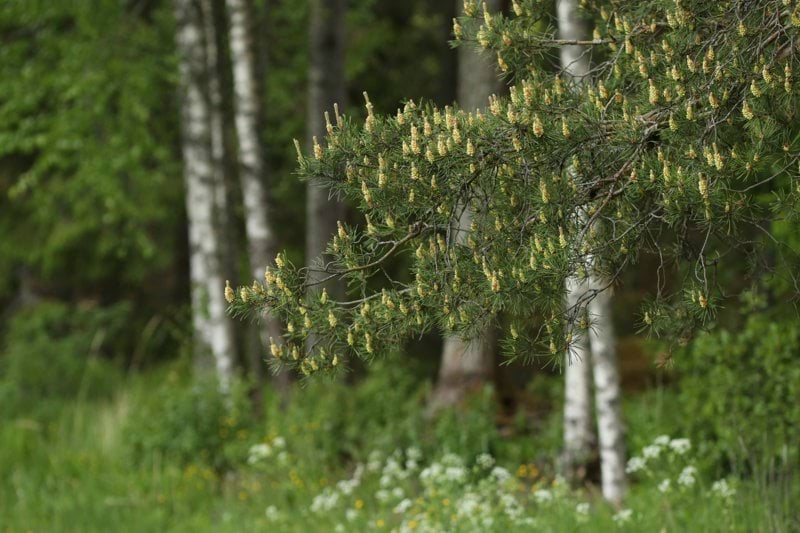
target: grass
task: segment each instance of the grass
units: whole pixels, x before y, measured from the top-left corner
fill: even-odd
[[[738,490],[730,502],[710,494],[715,475],[700,471],[695,488],[663,495],[656,486],[666,474],[675,479],[682,463],[667,463],[647,476],[637,476],[626,504],[635,517],[627,525],[614,522],[615,510],[601,502],[594,492],[553,489],[550,459],[557,449],[557,416],[536,437],[521,429],[502,436],[494,429],[491,395],[479,398],[468,415],[450,414],[434,425],[425,421],[421,413],[423,393],[415,379],[399,377],[379,368],[359,385],[320,382],[295,391],[291,405],[283,412],[270,397],[262,419],[216,419],[209,425],[199,418],[219,416],[213,405],[198,415],[191,385],[176,375],[175,369],[130,378],[110,399],[62,401],[45,416],[17,416],[0,424],[0,532],[47,531],[332,531],[339,525],[346,531],[420,529],[428,519],[452,520],[448,505],[456,506],[471,491],[491,499],[505,491],[523,503],[524,514],[535,520],[535,529],[546,531],[789,531],[799,526],[793,501],[800,501],[797,477],[777,475],[791,470],[771,464],[738,481]],[[381,469],[364,475],[350,494],[342,493],[335,506],[321,514],[310,511],[314,497],[353,476],[355,462],[368,463],[370,452],[380,453],[383,470],[394,449],[419,448],[422,457],[414,474],[392,481],[414,505],[405,513],[393,513],[398,502],[379,500]],[[674,430],[681,413],[672,413],[664,391],[642,395],[626,405],[630,448],[635,452],[658,434]],[[468,474],[464,482],[427,486],[418,473],[426,466],[443,461],[445,451],[460,457]],[[507,488],[473,465],[476,455],[488,451],[513,475]],[[256,443],[272,443],[270,458],[249,465],[247,452]],[[493,515],[494,525],[485,530],[509,529],[508,517],[493,509],[479,516]],[[452,522],[453,530],[470,531],[469,517]],[[553,491],[553,502],[540,503],[536,490]],[[280,456],[275,437],[286,439],[285,455]],[[575,512],[579,503],[589,503],[589,516]],[[525,458],[541,458],[532,469]]]

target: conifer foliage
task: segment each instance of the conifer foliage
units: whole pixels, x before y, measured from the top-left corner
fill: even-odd
[[[309,374],[342,368],[349,357],[370,359],[412,336],[436,327],[468,337],[503,311],[510,319],[504,344],[510,356],[546,355],[556,360],[576,337],[592,327],[585,308],[591,299],[608,288],[645,254],[654,254],[660,264],[653,278],[675,267],[683,282],[663,285],[640,313],[642,327],[680,342],[711,319],[725,292],[717,271],[731,250],[748,244],[748,234],[768,217],[797,215],[799,161],[795,122],[799,94],[794,84],[800,7],[790,0],[700,2],[695,0],[585,1],[581,7],[594,26],[594,38],[585,42],[593,58],[590,79],[575,87],[549,65],[560,46],[577,43],[558,39],[549,2],[514,0],[510,14],[491,13],[481,4],[466,0],[463,18],[454,21],[454,34],[462,45],[476,45],[493,54],[513,85],[507,98],[491,98],[487,112],[435,107],[410,101],[392,117],[376,113],[367,96],[365,122],[341,116],[328,117],[327,138],[315,140],[312,154],[297,153],[301,176],[321,180],[363,213],[363,225],[340,227],[328,247],[332,258],[320,278],[278,256],[261,281],[225,293],[234,314],[254,313],[268,307],[286,321],[285,343],[273,342],[274,361]],[[598,276],[610,282],[564,308],[564,282],[574,271],[584,276],[588,258]],[[307,284],[341,278],[351,287],[348,301],[336,301],[324,292],[307,298]],[[474,216],[466,238],[455,236],[460,210],[469,208]],[[390,278],[383,266],[403,255],[408,275]],[[767,189],[776,194],[768,207],[757,196]],[[315,345],[307,352],[302,345],[311,332]]]

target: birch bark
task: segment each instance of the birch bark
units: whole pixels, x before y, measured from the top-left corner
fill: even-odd
[[[565,455],[564,462],[567,473],[578,472],[589,455],[592,444],[590,392],[590,360],[594,381],[603,496],[610,502],[620,503],[626,491],[624,438],[621,411],[621,393],[612,326],[609,290],[604,290],[589,301],[588,310],[592,324],[587,336],[576,339],[567,356],[565,376]],[[588,39],[589,27],[580,17],[577,0],[557,0],[559,34],[562,39]],[[579,83],[590,73],[589,48],[574,45],[560,47],[561,65],[566,76]],[[573,306],[587,290],[604,288],[608,285],[591,272],[591,263],[589,279],[584,281],[574,277],[567,281],[568,304]]]
[[[585,466],[593,448],[594,438],[591,411],[591,368],[589,342],[588,336],[576,336],[566,355],[565,369],[564,428],[564,454],[562,458],[562,468],[567,477],[574,482],[585,478]],[[577,0],[557,0],[557,13],[560,39],[580,39],[588,35],[588,28],[585,22],[580,19],[577,12]],[[590,70],[588,51],[584,46],[563,46],[560,50],[561,65],[565,77],[580,84]],[[571,277],[566,284],[568,306],[572,307],[580,300],[585,291],[585,284],[576,277]]]
[[[210,354],[222,389],[228,391],[233,372],[233,331],[227,316],[220,253],[219,236],[215,227],[215,198],[216,188],[211,145],[211,121],[208,97],[206,92],[207,62],[203,36],[203,21],[199,6],[190,0],[173,0],[176,23],[176,47],[179,54],[182,144],[187,215],[189,230],[191,297],[196,362],[198,367],[206,367]]]
[[[610,302],[611,295],[608,289],[597,294],[589,304],[589,312],[592,324],[589,334],[593,367],[601,472],[602,493],[605,499],[616,504],[621,504],[627,489],[627,481],[625,473],[625,455],[624,428],[621,410],[621,391]],[[598,284],[598,280],[593,280],[595,287],[602,288],[606,283]]]
[[[229,37],[234,88],[235,129],[237,134],[239,171],[244,209],[245,225],[251,272],[255,280],[263,280],[266,268],[276,253],[274,233],[269,221],[269,196],[265,180],[265,162],[259,135],[259,124],[262,117],[261,101],[256,80],[256,58],[253,46],[252,7],[250,0],[226,0],[229,22]],[[263,353],[267,355],[270,337],[280,343],[282,332],[282,326],[276,317],[266,312],[262,318],[263,324],[259,331]],[[282,389],[286,386],[289,375],[282,373],[273,378],[273,383]]]

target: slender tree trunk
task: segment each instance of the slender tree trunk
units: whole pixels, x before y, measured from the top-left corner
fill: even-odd
[[[206,83],[207,79],[207,63],[202,14],[198,4],[189,0],[173,0],[177,26],[176,44],[180,59],[180,84],[182,131],[182,146],[189,232],[192,313],[197,367],[206,367],[210,353],[222,390],[228,390],[233,372],[233,330],[227,316],[220,252],[219,236],[216,230],[216,184],[212,153],[211,120]]]
[[[621,504],[626,492],[624,428],[621,410],[621,390],[610,302],[610,290],[603,290],[588,304],[592,325],[589,334],[591,348],[595,389],[595,401],[598,423],[598,434],[601,470],[602,493],[606,500],[616,504]],[[593,280],[595,287],[601,288],[607,284]]]
[[[564,476],[574,483],[586,479],[586,467],[594,447],[595,438],[593,428],[591,397],[591,373],[589,339],[587,335],[576,336],[566,354],[565,369],[564,439],[564,447],[561,466]],[[567,280],[567,304],[572,309],[585,293],[587,285],[574,276]]]
[[[562,469],[567,478],[574,482],[582,480],[586,473],[586,463],[592,452],[594,440],[590,398],[591,376],[589,341],[588,336],[576,336],[566,355],[565,368],[564,443],[562,462]],[[584,38],[588,33],[588,25],[579,18],[577,11],[577,0],[556,0],[559,30],[561,39],[573,39]],[[563,46],[560,50],[561,65],[566,78],[570,78],[579,84],[590,70],[588,51],[584,46]],[[573,276],[566,283],[568,305],[572,306],[580,300],[585,290],[585,283]]]
[[[315,137],[321,142],[326,133],[325,112],[334,117],[334,105],[342,106],[346,105],[346,83],[344,69],[346,0],[310,0],[308,93],[306,125],[307,145],[311,146]],[[335,233],[338,221],[344,218],[344,205],[334,199],[329,198],[329,191],[310,180],[307,186],[306,213],[306,264],[311,268],[309,281],[319,280],[324,276],[316,271],[325,261],[325,251],[331,236]],[[310,288],[310,294],[323,290],[323,286],[317,285]],[[307,347],[313,346],[313,338],[308,338]],[[327,285],[328,292],[336,289],[335,285]]]
[[[235,121],[238,143],[239,172],[244,203],[245,229],[248,243],[251,271],[255,280],[262,280],[267,266],[275,255],[275,236],[269,221],[268,193],[264,178],[265,172],[265,163],[259,135],[259,123],[262,117],[261,102],[256,79],[256,59],[253,47],[252,6],[249,0],[225,0],[230,20],[229,35],[234,86]],[[270,337],[280,343],[282,328],[279,319],[266,313],[260,333],[261,345],[266,355]],[[288,383],[288,373],[279,373],[272,381],[282,390]]]
[[[494,358],[494,336],[490,325],[477,337],[467,342],[456,336],[449,336],[444,339],[439,375],[428,406],[428,414],[434,414],[441,409],[460,404],[468,392],[478,388],[492,379]],[[499,74],[493,57],[481,54],[473,48],[466,45],[459,48],[458,55],[457,100],[463,109],[472,111],[486,106],[489,97],[499,89]],[[466,242],[472,218],[471,211],[465,209],[455,229],[456,239],[459,243]],[[498,11],[502,8],[500,0],[487,0],[487,8],[491,11]],[[463,14],[463,2],[457,0],[457,11]]]
[[[235,270],[235,254],[230,237],[231,226],[226,181],[223,115],[218,42],[218,30],[216,26],[212,0],[202,0],[206,48],[206,63],[210,124],[211,158],[214,175],[216,212],[219,221],[220,231],[223,238],[220,244],[223,257],[224,274],[231,277]]]
[[[592,444],[589,366],[591,361],[594,379],[603,494],[606,499],[615,503],[621,502],[625,492],[623,425],[621,416],[619,379],[611,320],[610,293],[606,290],[593,298],[587,307],[593,323],[587,338],[579,336],[568,351],[565,381],[564,469],[568,475],[580,474],[590,453]],[[565,39],[587,39],[589,34],[588,24],[580,18],[577,0],[556,0],[560,38]],[[585,46],[561,46],[561,65],[566,76],[580,84],[590,72],[589,51]],[[580,280],[574,277],[567,281],[568,304],[573,306],[589,288],[600,288],[607,285],[592,274],[591,262],[589,280]]]
[[[234,232],[234,218],[230,201],[231,195],[226,167],[225,132],[222,85],[221,78],[222,67],[220,50],[221,32],[217,25],[217,10],[215,10],[215,0],[201,0],[204,26],[206,51],[206,84],[208,92],[212,170],[214,174],[215,224],[219,238],[222,272],[225,279],[236,285],[238,280],[237,269],[237,250]],[[232,319],[228,316],[235,339],[237,329]],[[237,354],[234,350],[233,358],[235,363]]]

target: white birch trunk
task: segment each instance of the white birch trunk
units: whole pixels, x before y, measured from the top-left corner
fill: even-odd
[[[254,39],[250,22],[252,18],[252,6],[248,0],[225,0],[230,21],[229,36],[234,87],[235,124],[238,142],[239,169],[244,208],[245,227],[252,275],[255,280],[263,280],[266,267],[275,255],[275,237],[269,222],[268,192],[264,181],[265,167],[263,152],[258,131],[261,109],[260,97],[256,80],[256,60],[253,45]],[[281,324],[276,317],[266,314],[263,318],[264,326],[259,329],[262,347],[266,355],[270,336],[280,343],[282,332]],[[281,373],[272,381],[282,389],[287,383],[288,375]]]
[[[236,253],[234,243],[231,237],[232,225],[228,194],[228,187],[225,166],[225,158],[223,112],[222,106],[223,102],[220,78],[219,52],[218,47],[219,38],[215,21],[215,15],[213,7],[213,0],[202,0],[202,4],[206,44],[207,82],[209,106],[212,167],[214,172],[216,215],[217,219],[216,226],[220,235],[220,251],[222,255],[222,261],[223,271],[227,279],[233,279],[236,269]]]
[[[589,340],[587,335],[576,335],[566,353],[565,370],[564,435],[564,447],[562,461],[562,469],[567,478],[573,481],[578,481],[586,478],[586,465],[590,457],[594,444],[594,437],[591,402],[591,374]],[[571,308],[580,300],[585,291],[585,284],[573,276],[567,280],[567,305]]]
[[[564,429],[564,455],[562,459],[562,470],[573,481],[578,481],[585,477],[585,467],[592,450],[594,439],[590,399],[591,379],[589,340],[587,336],[576,336],[567,351],[565,365]],[[587,25],[577,17],[577,0],[557,0],[557,8],[559,35],[562,39],[583,39],[588,33]],[[588,73],[590,66],[587,51],[584,46],[563,46],[560,50],[560,59],[565,78],[572,79],[579,84]],[[566,288],[568,305],[573,307],[585,291],[585,284],[574,276],[567,280]]]
[[[589,334],[592,357],[597,418],[602,487],[602,493],[605,499],[615,504],[621,504],[626,492],[624,427],[621,410],[621,391],[610,300],[612,295],[609,288],[595,295],[588,305],[591,322]],[[593,278],[592,283],[597,288],[602,288],[608,284]]]
[[[621,393],[612,326],[609,289],[594,296],[587,307],[593,323],[587,338],[592,357],[586,351],[586,339],[579,339],[572,351],[582,355],[579,362],[569,356],[565,376],[565,452],[567,461],[584,460],[588,455],[588,448],[583,447],[592,442],[590,418],[588,367],[591,358],[594,381],[603,496],[609,501],[617,504],[621,502],[626,490],[624,436],[624,429],[621,414]],[[577,0],[557,0],[559,31],[561,39],[587,39],[589,34],[587,24],[579,17]],[[588,51],[585,46],[561,46],[561,64],[566,76],[570,77],[579,83],[589,74],[590,67]],[[572,306],[585,291],[586,284],[574,278],[567,282],[568,301]],[[608,285],[590,273],[588,283],[589,288],[599,289]],[[578,464],[566,465],[574,469]]]
[[[221,388],[228,391],[233,371],[232,355],[234,347],[232,330],[227,316],[218,235],[215,228],[215,188],[211,144],[211,120],[205,84],[206,76],[206,61],[203,34],[202,16],[196,4],[190,0],[173,0],[177,26],[176,44],[180,59],[180,86],[182,121],[182,144],[190,252],[191,297],[196,359],[198,366],[204,366],[208,353],[212,356]]]
[[[428,406],[429,414],[435,414],[438,410],[459,404],[470,390],[477,388],[491,380],[493,371],[494,337],[489,326],[482,334],[467,342],[456,336],[449,336],[444,339],[439,375]],[[458,50],[458,76],[457,99],[459,104],[463,109],[472,111],[486,106],[489,98],[499,87],[499,75],[493,58],[479,53],[467,44]],[[457,242],[461,243],[466,242],[472,218],[470,211],[465,209],[455,229]],[[495,12],[500,10],[502,3],[498,0],[488,0],[487,9]],[[457,0],[456,5],[459,13],[463,13],[463,1]]]

